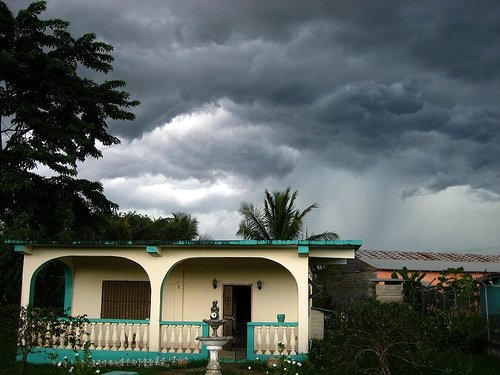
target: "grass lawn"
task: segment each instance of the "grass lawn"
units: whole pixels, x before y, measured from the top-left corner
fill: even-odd
[[[500,367],[500,358],[496,357],[480,355],[473,355],[457,353],[450,354],[446,353],[436,353],[434,366],[428,367],[416,368],[405,371],[405,375],[441,375],[446,374],[469,375],[488,375],[498,374]],[[115,367],[111,368],[100,368],[100,374],[114,370],[135,371],[142,375],[204,375],[206,363],[189,363],[188,367],[168,369],[164,368],[119,368]],[[277,370],[269,370],[261,363],[237,363],[235,364],[221,363],[223,375],[256,375],[269,373],[274,375],[283,374],[289,374],[291,371]],[[28,364],[26,370],[25,375],[58,375],[69,374],[52,365],[32,365]],[[11,375],[19,374],[20,363],[12,363],[8,364],[4,363],[0,368],[0,374]],[[305,366],[300,371],[300,375],[326,375],[335,374],[334,369],[330,369],[326,372],[319,372],[312,368]],[[95,369],[88,373],[89,374],[96,374]]]

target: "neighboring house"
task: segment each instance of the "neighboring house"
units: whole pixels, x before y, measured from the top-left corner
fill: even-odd
[[[480,289],[481,311],[483,316],[487,317],[488,320],[492,319],[495,321],[494,325],[498,331],[497,334],[497,340],[500,339],[500,272],[496,273],[490,274],[478,279],[480,285]]]
[[[360,250],[356,252],[356,258],[348,261],[345,265],[333,266],[326,269],[329,274],[325,281],[326,290],[331,296],[331,304],[333,308],[346,306],[356,301],[375,297],[383,301],[397,301],[402,299],[402,284],[395,283],[391,277],[393,271],[407,267],[409,272],[427,273],[422,284],[435,285],[438,281],[441,271],[451,268],[462,268],[476,279],[491,273],[500,272],[500,255],[463,254],[451,253],[397,251]]]
[[[361,245],[361,241],[351,240],[312,241],[303,240],[283,241],[244,241],[196,241],[148,244],[144,243],[56,243],[44,244],[11,241],[15,246],[15,251],[24,254],[21,305],[34,304],[37,275],[48,263],[56,262],[63,268],[65,284],[64,306],[72,316],[86,314],[90,322],[82,334],[82,340],[90,340],[93,359],[113,359],[169,357],[206,358],[207,352],[195,337],[208,334],[208,327],[201,321],[208,318],[213,299],[219,301],[221,315],[228,321],[219,334],[236,336],[233,345],[225,348],[229,351],[243,348],[248,360],[268,355],[278,354],[278,341],[285,345],[284,354],[299,355],[307,353],[311,335],[310,266],[321,264],[344,264],[355,257],[355,252]],[[69,352],[62,341],[54,340],[47,345],[59,355]],[[48,356],[30,356],[30,362],[47,362]],[[285,322],[277,322],[277,314],[285,314]]]

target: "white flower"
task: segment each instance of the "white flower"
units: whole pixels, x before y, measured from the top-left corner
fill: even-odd
[[[248,369],[251,370],[251,366],[248,366]]]
[[[69,373],[72,373],[73,372],[73,368],[75,367],[72,367],[69,369]]]
[[[277,366],[276,363],[273,363],[273,367],[276,367]]]
[[[303,364],[299,362],[298,361],[297,366],[301,367],[302,365]]]
[[[58,361],[57,366],[60,367],[62,363],[60,361],[59,363]]]
[[[97,368],[96,373],[99,374],[100,372],[99,368],[98,370]]]

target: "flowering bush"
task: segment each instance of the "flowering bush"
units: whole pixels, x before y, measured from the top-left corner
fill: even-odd
[[[267,358],[267,360],[262,360],[257,357],[255,362],[248,363],[243,366],[249,369],[257,369],[262,371],[263,373],[273,375],[279,375],[283,374],[290,375],[301,375],[306,373],[307,367],[301,362],[297,360],[290,356],[280,355],[281,356],[271,357]]]
[[[88,375],[99,374],[113,368],[148,368],[152,367],[159,368],[174,368],[185,367],[190,361],[186,358],[179,358],[175,357],[168,359],[161,358],[151,359],[121,359],[116,361],[110,360],[94,360],[91,355],[90,348],[90,342],[86,341],[83,346],[83,354],[76,352],[72,361],[71,361],[65,356],[62,361],[54,362],[54,365],[60,369],[63,374],[72,375]]]

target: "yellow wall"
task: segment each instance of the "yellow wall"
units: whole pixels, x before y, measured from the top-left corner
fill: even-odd
[[[222,315],[223,284],[242,285],[251,285],[252,321],[275,321],[277,313],[286,313],[286,321],[297,321],[297,285],[291,274],[280,265],[268,260],[256,259],[223,258],[219,259],[202,258],[186,260],[176,265],[163,282],[162,305],[162,320],[189,320],[197,321],[208,318],[213,300],[218,300]],[[117,257],[94,258],[82,257],[72,259],[72,267],[74,271],[74,284],[73,295],[79,298],[73,298],[72,315],[86,314],[90,318],[100,318],[102,284],[102,280],[136,280],[147,281],[148,277],[143,269],[133,262]],[[215,277],[218,281],[218,288],[214,289],[211,282]],[[255,283],[260,279],[263,283],[262,289],[258,290]]]
[[[223,303],[223,285],[251,285],[252,321],[276,321],[276,313],[286,313],[286,321],[297,321],[297,285],[291,274],[280,265],[274,262],[262,259],[244,259],[232,258],[210,259],[205,258],[187,260],[177,265],[167,277],[163,289],[162,320],[200,320],[209,317],[210,309],[213,300],[218,300],[222,315]],[[259,279],[264,283],[261,290],[257,290],[256,283]],[[212,288],[212,281],[215,277],[219,283],[217,289]]]
[[[102,280],[109,280],[147,281],[148,277],[143,269],[133,262],[121,258],[115,257],[91,258],[81,257],[73,260],[74,279],[73,292],[73,299],[72,315],[81,315],[86,314],[90,318],[100,318],[101,306]]]

